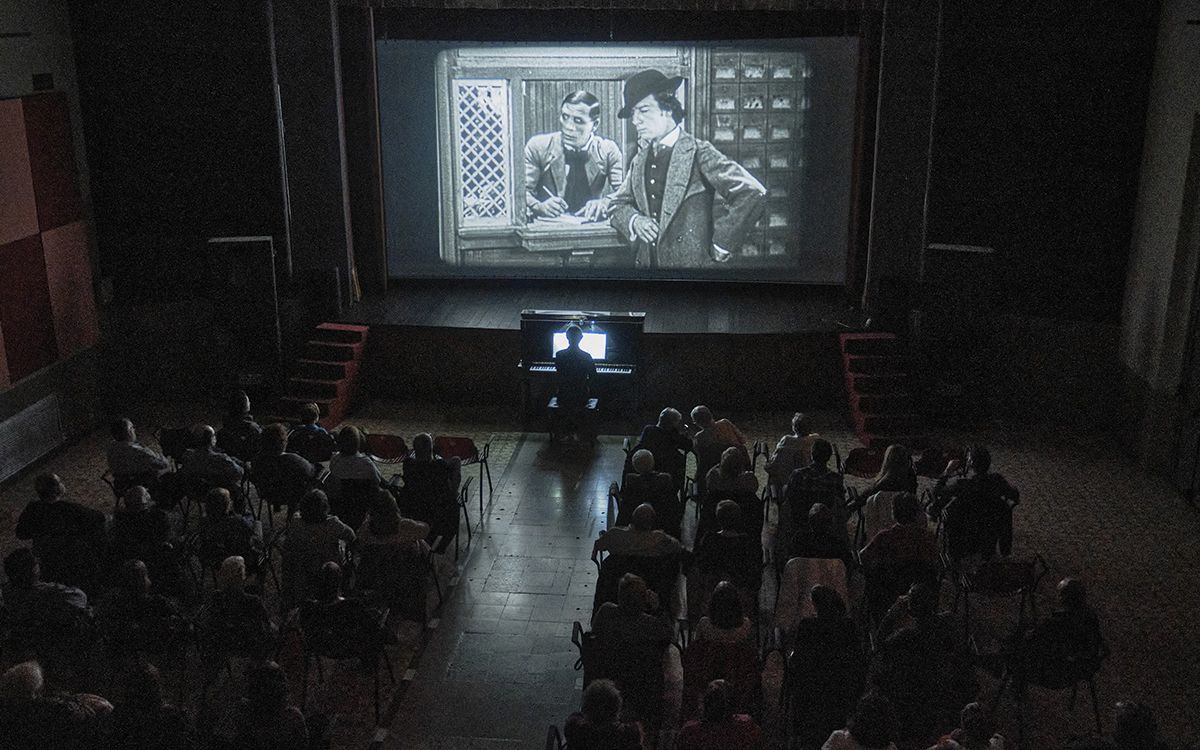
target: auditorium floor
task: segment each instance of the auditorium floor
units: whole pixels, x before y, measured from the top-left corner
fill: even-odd
[[[549,723],[560,723],[579,704],[579,676],[570,639],[571,621],[588,619],[595,568],[588,558],[592,538],[607,523],[605,493],[621,467],[620,436],[605,437],[593,453],[556,454],[548,450],[543,435],[514,432],[506,413],[456,411],[377,402],[356,414],[351,423],[410,436],[421,430],[493,439],[491,468],[496,491],[481,524],[475,494],[470,504],[474,538],[457,565],[448,557],[441,565],[447,600],[423,635],[392,650],[398,686],[394,690],[383,677],[386,733],[372,733],[370,678],[353,667],[326,669],[326,680],[310,694],[310,707],[337,715],[333,746],[360,749],[377,741],[383,748],[540,748]],[[1016,513],[1016,554],[1042,553],[1052,570],[1037,592],[1042,614],[1053,608],[1055,580],[1070,574],[1086,580],[1112,652],[1097,682],[1106,728],[1111,729],[1111,703],[1122,698],[1137,698],[1155,707],[1163,735],[1172,748],[1200,747],[1200,718],[1195,685],[1200,673],[1199,609],[1200,513],[1187,507],[1163,479],[1147,476],[1122,461],[1107,438],[1048,427],[939,436],[948,445],[979,439],[992,446],[995,468],[1022,490],[1022,502]],[[61,474],[74,498],[111,512],[111,495],[99,479],[107,436],[100,430],[44,461],[44,468]],[[1061,747],[1067,737],[1087,734],[1092,720],[1086,688],[1071,713],[1067,695],[1033,691],[1028,701],[1029,747]],[[12,533],[17,516],[32,494],[33,471],[0,490],[0,554],[19,546]],[[982,649],[995,644],[1014,617],[1010,603],[980,603],[976,629]],[[776,440],[790,414],[732,415],[750,439]],[[855,443],[840,412],[817,414],[817,429],[846,453]],[[294,649],[280,656],[298,700],[302,665]],[[998,710],[1003,731],[1015,735],[1016,712],[1007,699]],[[164,421],[160,411],[149,408],[134,415],[139,428]],[[767,662],[767,697],[771,703],[778,674],[778,657]],[[201,409],[173,414],[173,424],[205,416]],[[773,728],[776,714],[770,704],[764,720]],[[985,695],[996,685],[980,675]]]

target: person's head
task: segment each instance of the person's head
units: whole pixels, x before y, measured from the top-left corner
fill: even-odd
[[[287,680],[285,671],[275,662],[268,661],[250,667],[246,675],[246,696],[249,703],[253,708],[269,716],[283,711],[287,706]]]
[[[577,347],[583,338],[583,332],[580,326],[574,323],[568,325],[565,331],[565,337],[570,347]]]
[[[150,494],[144,486],[140,485],[133,485],[126,490],[122,496],[122,500],[125,506],[128,510],[136,511],[145,510],[150,507],[151,499]]]
[[[587,91],[579,90],[566,95],[560,106],[560,130],[564,144],[576,148],[584,147],[595,130],[600,114],[600,103],[596,96]]]
[[[30,548],[17,548],[4,559],[4,567],[5,575],[13,586],[22,589],[30,588],[40,581],[40,564]]]
[[[737,528],[741,521],[742,512],[740,507],[734,500],[722,500],[717,505],[715,512],[715,519],[720,530],[732,530]]]
[[[1086,588],[1082,581],[1071,577],[1067,577],[1061,580],[1057,586],[1057,592],[1061,608],[1068,612],[1079,612],[1087,609],[1087,603]]]
[[[209,425],[200,423],[190,427],[189,434],[192,445],[198,448],[214,448],[216,445],[216,431]]]
[[[648,599],[648,588],[644,579],[634,573],[626,573],[620,579],[618,585],[617,603],[620,609],[627,612],[640,612],[647,609]]]
[[[649,141],[658,139],[666,135],[684,120],[685,109],[676,96],[675,90],[655,92],[646,96],[633,105],[630,118],[636,130],[638,139]]]
[[[847,612],[845,603],[838,592],[834,589],[823,584],[815,584],[810,591],[810,595],[817,617],[825,619],[837,619],[845,616]]]
[[[715,421],[711,411],[707,406],[701,405],[695,407],[690,414],[692,422],[703,429],[707,429],[713,425]]]
[[[970,447],[968,451],[967,462],[967,469],[977,475],[985,475],[989,472],[991,463],[991,456],[988,448],[980,444],[977,444]]]
[[[671,430],[677,429],[682,422],[682,415],[678,410],[671,407],[666,407],[660,413],[657,424],[660,428]]]
[[[146,711],[152,711],[160,709],[164,704],[160,672],[152,663],[141,660],[130,669],[126,671],[122,679],[123,702],[126,706]]]
[[[379,536],[387,536],[395,534],[399,531],[401,517],[396,500],[388,490],[379,488],[374,497],[369,508],[369,527],[372,534]]]
[[[894,443],[885,450],[880,469],[875,478],[876,483],[885,479],[899,479],[907,476],[912,467],[912,457],[907,447],[898,443]]]
[[[37,699],[41,696],[44,688],[44,679],[42,670],[38,662],[30,660],[18,664],[6,670],[0,678],[0,702],[10,705]]]
[[[300,508],[300,516],[303,523],[315,524],[324,522],[329,515],[330,507],[328,497],[324,491],[316,487],[307,491],[301,499]]]
[[[413,453],[417,459],[427,461],[432,459],[433,455],[433,437],[428,433],[419,433],[413,439]]]
[[[111,434],[114,440],[118,442],[133,442],[136,438],[136,432],[132,421],[125,417],[121,417],[114,420],[110,425]]]
[[[232,506],[232,499],[228,489],[217,487],[209,489],[204,498],[204,504],[207,517],[214,520],[225,517],[231,512]]]
[[[40,475],[35,478],[34,487],[36,493],[39,499],[45,502],[53,502],[61,498],[66,494],[66,490],[65,486],[57,474],[49,473]]]
[[[232,591],[241,590],[244,586],[247,574],[245,561],[243,557],[234,555],[225,558],[222,562],[216,576],[217,590],[222,591]]]
[[[644,449],[640,449],[634,452],[631,460],[634,470],[639,474],[648,474],[654,471],[655,466],[654,455],[648,450]]]
[[[287,427],[281,423],[272,423],[263,429],[261,437],[261,449],[264,454],[272,455],[278,455],[286,452],[288,432]]]
[[[1112,739],[1118,750],[1151,750],[1157,741],[1157,724],[1152,709],[1144,704],[1132,701],[1119,701],[1115,706],[1114,720],[1115,724]]]
[[[828,536],[833,534],[836,526],[836,519],[831,508],[823,503],[815,503],[809,508],[808,519],[808,525],[810,530],[817,534]]]
[[[649,531],[653,530],[657,519],[655,510],[651,504],[647,503],[641,503],[634,511],[631,518],[631,526],[635,529],[641,531]]]
[[[979,702],[972,702],[963,707],[960,713],[960,725],[965,739],[972,745],[986,745],[995,732],[995,724],[990,713]]]
[[[304,405],[300,408],[299,415],[301,423],[307,425],[313,425],[319,420],[320,414],[320,410],[318,404],[314,403],[309,403]]]
[[[702,717],[704,722],[723,722],[732,720],[733,708],[732,692],[727,682],[721,678],[709,683],[702,697]]]
[[[915,493],[903,492],[893,496],[893,504],[892,509],[894,521],[905,525],[924,521],[919,501]]]
[[[896,722],[892,706],[889,700],[881,694],[871,691],[860,698],[853,713],[847,723],[847,728],[852,738],[861,746],[874,748],[887,746],[892,743],[896,729]]]
[[[791,427],[793,435],[800,437],[806,436],[809,432],[808,420],[805,414],[801,412],[797,412],[793,414],[791,421]]]
[[[937,588],[926,582],[920,581],[912,584],[907,592],[908,610],[915,621],[925,621],[935,616],[937,608],[939,595]]]
[[[709,603],[709,619],[716,627],[726,630],[737,628],[742,624],[743,614],[738,592],[735,586],[730,581],[721,581],[715,587]]]
[[[583,692],[581,707],[581,712],[590,724],[602,726],[617,723],[622,704],[621,695],[615,683],[607,679],[598,679],[592,681]]]
[[[148,595],[151,588],[151,582],[146,564],[142,560],[131,559],[123,562],[120,567],[118,575],[118,585],[121,590],[128,595],[140,598]]]
[[[342,572],[340,566],[335,562],[330,561],[324,563],[319,570],[316,585],[316,596],[319,601],[332,601],[337,599],[341,593]]]
[[[239,390],[230,395],[227,405],[227,415],[231,417],[243,417],[250,413],[250,400],[247,394],[243,391]]]
[[[339,452],[344,455],[354,455],[362,452],[364,442],[364,438],[360,429],[352,425],[345,426],[337,433],[336,442]]]
[[[814,440],[811,449],[811,461],[813,465],[825,466],[833,455],[832,446],[828,441],[819,438]]]
[[[743,452],[740,448],[734,447],[729,447],[722,452],[719,463],[719,471],[722,477],[729,479],[735,478],[745,470],[745,462]]]

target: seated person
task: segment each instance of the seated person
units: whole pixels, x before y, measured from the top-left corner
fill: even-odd
[[[595,365],[592,356],[580,347],[584,331],[576,324],[572,323],[567,328],[565,333],[568,346],[554,354],[557,377],[557,395],[559,409],[568,412],[581,410],[585,407],[590,397],[590,382],[595,376]]]
[[[753,636],[753,626],[750,618],[743,615],[742,603],[737,588],[730,581],[722,581],[716,585],[708,602],[708,614],[700,618],[696,634],[696,639],[724,643],[749,642]]]
[[[345,598],[342,594],[342,569],[336,562],[326,562],[321,568],[316,581],[313,598],[301,603],[299,614],[300,625],[306,640],[306,647],[323,654],[342,656],[360,655],[365,661],[380,650],[385,640],[382,613],[356,598]]]
[[[1115,706],[1114,720],[1115,726],[1112,737],[1112,743],[1115,750],[1167,750],[1167,745],[1158,738],[1158,729],[1153,710],[1147,705],[1132,701],[1118,701]]]
[[[116,588],[109,592],[97,607],[97,623],[115,656],[132,656],[140,652],[161,653],[164,648],[177,643],[188,631],[188,625],[178,606],[164,596],[151,593],[152,583],[145,563],[139,560],[126,560],[121,567]]]
[[[212,427],[204,424],[198,424],[191,429],[192,436],[197,446],[186,451],[181,462],[180,475],[185,478],[196,479],[215,487],[222,487],[229,491],[235,507],[240,509],[245,504],[240,487],[245,471],[245,467],[240,459],[218,450],[216,434]]]
[[[412,449],[403,462],[403,486],[399,493],[401,510],[407,515],[428,525],[430,529],[427,541],[433,543],[439,535],[443,540],[434,552],[442,553],[454,538],[459,526],[459,507],[457,499],[460,461],[457,457],[448,461],[434,453],[432,436],[426,432],[414,436]]]
[[[248,517],[234,512],[231,498],[227,489],[216,487],[209,490],[205,497],[205,515],[200,521],[197,543],[197,553],[203,565],[209,569],[216,568],[229,556],[241,556],[251,572],[257,573],[265,557],[261,526]]]
[[[809,592],[816,615],[800,619],[789,640],[792,645],[787,673],[795,736],[803,747],[816,746],[841,726],[863,689],[866,666],[857,627],[847,613],[846,604],[835,590],[818,583]]]
[[[711,496],[744,496],[757,494],[758,482],[753,472],[749,470],[744,451],[737,447],[730,447],[723,451],[718,465],[710,468],[705,479],[705,492]]]
[[[649,613],[657,609],[657,597],[642,578],[632,573],[626,573],[619,581],[617,603],[605,602],[597,610],[592,619],[591,628],[597,638],[613,643],[649,643],[666,645],[674,639],[675,625],[665,617],[655,616]]]
[[[793,536],[789,546],[789,557],[832,559],[841,559],[845,564],[848,575],[853,568],[854,563],[848,544],[844,527],[839,527],[836,516],[831,508],[823,503],[814,503],[810,508],[806,528],[798,532]]]
[[[35,479],[34,486],[38,497],[27,505],[18,518],[14,534],[18,540],[32,540],[33,552],[38,558],[48,579],[85,588],[92,584],[96,570],[96,561],[103,545],[105,517],[101,512],[65,499],[66,489],[60,478],[54,474],[42,474]]]
[[[316,403],[307,403],[300,408],[300,423],[288,435],[288,445],[292,451],[313,463],[324,463],[330,460],[336,448],[335,437],[319,424],[320,410]]]
[[[250,477],[260,495],[269,501],[277,509],[280,504],[286,505],[289,517],[293,514],[301,496],[315,483],[320,469],[296,453],[288,452],[288,440],[286,428],[283,424],[276,423],[267,426],[261,433],[260,441],[261,451],[252,459]]]
[[[894,443],[885,450],[880,469],[869,485],[859,493],[860,502],[864,502],[869,497],[878,492],[906,492],[916,494],[918,486],[917,476],[913,467],[911,454],[905,445]]]
[[[425,540],[429,533],[428,524],[401,516],[395,500],[389,492],[379,489],[368,516],[358,531],[359,562],[356,574],[356,585],[359,591],[372,591],[374,601],[389,609],[389,618],[393,626],[403,619],[424,623],[426,614],[426,582],[428,570],[426,559],[431,550]]]
[[[1073,578],[1064,578],[1057,586],[1059,605],[1049,617],[1024,632],[1018,631],[1021,642],[1012,665],[1016,686],[1021,689],[1026,683],[1055,687],[1064,686],[1094,673],[1107,650],[1096,613],[1087,603],[1086,590],[1082,582]]]
[[[760,539],[742,530],[742,510],[733,500],[724,500],[717,504],[715,515],[717,529],[707,533],[695,546],[697,568],[702,581],[702,589],[709,589],[716,581],[729,580],[741,591],[756,593],[761,585],[763,552]]]
[[[833,731],[820,750],[897,750],[894,741],[898,736],[895,717],[892,706],[887,698],[876,692],[869,692],[858,700],[854,712],[847,721],[846,728]]]
[[[117,510],[113,515],[110,537],[111,550],[122,559],[153,559],[160,555],[163,547],[169,545],[173,537],[170,518],[166,512],[152,505],[150,494],[146,488],[140,485],[133,485],[123,495],[123,508]]]
[[[294,606],[309,596],[311,589],[310,582],[314,582],[323,564],[327,562],[341,563],[346,557],[346,551],[356,540],[356,533],[336,516],[330,515],[328,498],[321,489],[312,489],[305,494],[300,503],[300,522],[289,524],[283,547],[283,568],[282,585],[286,606]]]
[[[66,748],[81,750],[106,747],[101,741],[101,730],[114,708],[104,698],[91,694],[47,694],[41,666],[35,661],[26,661],[9,668],[0,678],[0,741],[4,747],[17,749]]]
[[[917,497],[909,492],[893,496],[893,517],[895,521],[892,527],[880,530],[860,552],[860,559],[864,567],[870,570],[878,568],[896,568],[910,563],[926,564],[932,568],[939,561],[935,533],[929,529],[925,516],[922,512]]]
[[[8,581],[0,598],[5,606],[12,645],[18,648],[36,648],[43,645],[63,649],[65,653],[91,645],[91,612],[88,605],[88,597],[81,589],[42,580],[39,561],[29,548],[18,548],[4,559],[4,570]]]
[[[338,450],[332,457],[329,464],[329,474],[325,485],[336,495],[340,487],[340,481],[344,479],[383,484],[383,479],[375,463],[364,451],[366,442],[365,437],[360,429],[352,425],[347,425],[338,431],[336,439]]]
[[[733,698],[731,689],[725,680],[713,680],[706,689],[702,701],[702,719],[687,722],[683,727],[679,742],[679,750],[761,750],[766,748],[766,736],[749,715],[733,713]]]
[[[971,702],[964,707],[960,713],[960,726],[944,737],[930,750],[1005,750],[1006,744],[1004,736],[996,733],[994,721],[990,712],[977,702]],[[1151,750],[1148,745],[1145,750]]]
[[[663,556],[679,553],[684,549],[679,541],[661,530],[655,529],[657,522],[655,510],[650,504],[644,503],[636,508],[633,512],[630,525],[626,527],[617,526],[602,533],[593,544],[593,554],[604,552],[619,555],[646,556]]]
[[[115,750],[188,750],[198,745],[187,713],[164,700],[159,669],[148,663],[140,663],[126,673],[122,679],[123,699],[113,711],[105,733],[105,747]]]
[[[994,555],[998,546],[1001,555],[1008,556],[1012,549],[1012,513],[1019,500],[1019,492],[1001,475],[990,471],[991,457],[987,447],[976,445],[969,450],[967,460],[967,476],[952,476],[957,473],[956,462],[951,462],[933,490],[934,500],[929,509],[930,516],[935,519],[946,509],[945,527],[951,555],[956,561],[975,554],[987,559]]]
[[[564,726],[564,737],[569,748],[581,750],[641,750],[643,739],[641,728],[637,722],[625,723],[620,721],[622,702],[621,693],[610,679],[598,679],[592,681],[583,692],[581,710],[568,716]]]
[[[811,506],[816,503],[822,503],[839,513],[844,505],[844,492],[842,475],[829,468],[828,464],[832,456],[832,446],[827,440],[815,439],[811,449],[811,463],[792,472],[784,489],[784,498],[790,512],[794,528],[787,531],[797,531],[804,530]]]
[[[259,440],[263,429],[255,422],[251,414],[249,396],[243,391],[237,391],[231,396],[227,405],[226,414],[222,427],[216,434],[216,446],[224,453],[242,462],[250,461],[259,451]]]
[[[286,672],[273,661],[250,667],[246,676],[246,695],[233,710],[229,721],[220,724],[216,732],[218,740],[226,743],[219,747],[260,750],[289,750],[308,747],[309,733],[305,718],[300,709],[289,703]]]
[[[811,459],[811,446],[820,435],[811,432],[806,416],[800,412],[796,412],[791,419],[791,433],[781,437],[773,454],[766,463],[768,480],[778,494],[782,496],[782,491],[793,471],[808,465]]]
[[[649,450],[654,458],[654,467],[670,475],[677,494],[682,492],[685,482],[687,454],[692,450],[692,439],[682,428],[682,416],[678,410],[667,406],[660,413],[657,424],[644,426],[635,449]]]
[[[679,537],[682,510],[672,477],[668,473],[655,471],[655,461],[653,453],[645,449],[639,449],[632,454],[632,466],[635,473],[626,474],[623,482],[616,526],[627,525],[633,510],[643,503],[648,503],[655,508],[658,519],[662,524],[664,529],[673,536]]]
[[[208,648],[217,653],[264,659],[276,648],[278,630],[260,597],[246,590],[246,563],[241,556],[230,556],[223,561],[217,574],[215,591],[201,618],[201,630]],[[219,670],[219,663],[211,663],[208,667]]]
[[[118,479],[127,477],[139,482],[145,482],[147,487],[151,488],[159,476],[169,471],[171,466],[168,460],[159,453],[139,443],[133,423],[128,418],[122,417],[114,421],[111,426],[111,431],[114,441],[107,450],[107,460],[109,471]],[[117,487],[119,492],[124,487]]]
[[[746,439],[738,429],[729,419],[716,420],[708,407],[702,405],[694,408],[690,414],[696,430],[693,437],[693,450],[697,457],[696,482],[695,493],[702,497],[706,490],[705,483],[710,469],[719,464],[724,450],[731,447],[739,448],[745,458],[744,465],[750,465],[750,455],[746,448]]]

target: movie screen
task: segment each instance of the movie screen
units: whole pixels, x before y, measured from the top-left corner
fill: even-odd
[[[381,144],[389,268],[392,277],[643,278],[843,283],[846,265],[856,107],[858,43],[847,38],[809,38],[763,42],[643,45],[474,44],[402,40],[378,41]]]

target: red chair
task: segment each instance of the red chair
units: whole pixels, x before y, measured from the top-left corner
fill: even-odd
[[[375,463],[383,465],[401,464],[410,451],[403,437],[397,435],[385,433],[367,433],[365,437],[364,451],[368,454]],[[399,474],[391,476],[391,480],[398,480]]]
[[[862,447],[856,447],[849,452],[843,464],[843,472],[849,475],[862,478],[872,478],[877,475],[882,465],[884,451]]]
[[[446,459],[453,457],[459,458],[463,466],[475,464],[479,465],[479,501],[480,517],[482,518],[484,505],[483,492],[483,484],[486,472],[489,503],[493,492],[493,487],[488,460],[493,434],[480,449],[470,437],[456,436],[440,436],[434,439],[434,453]]]

